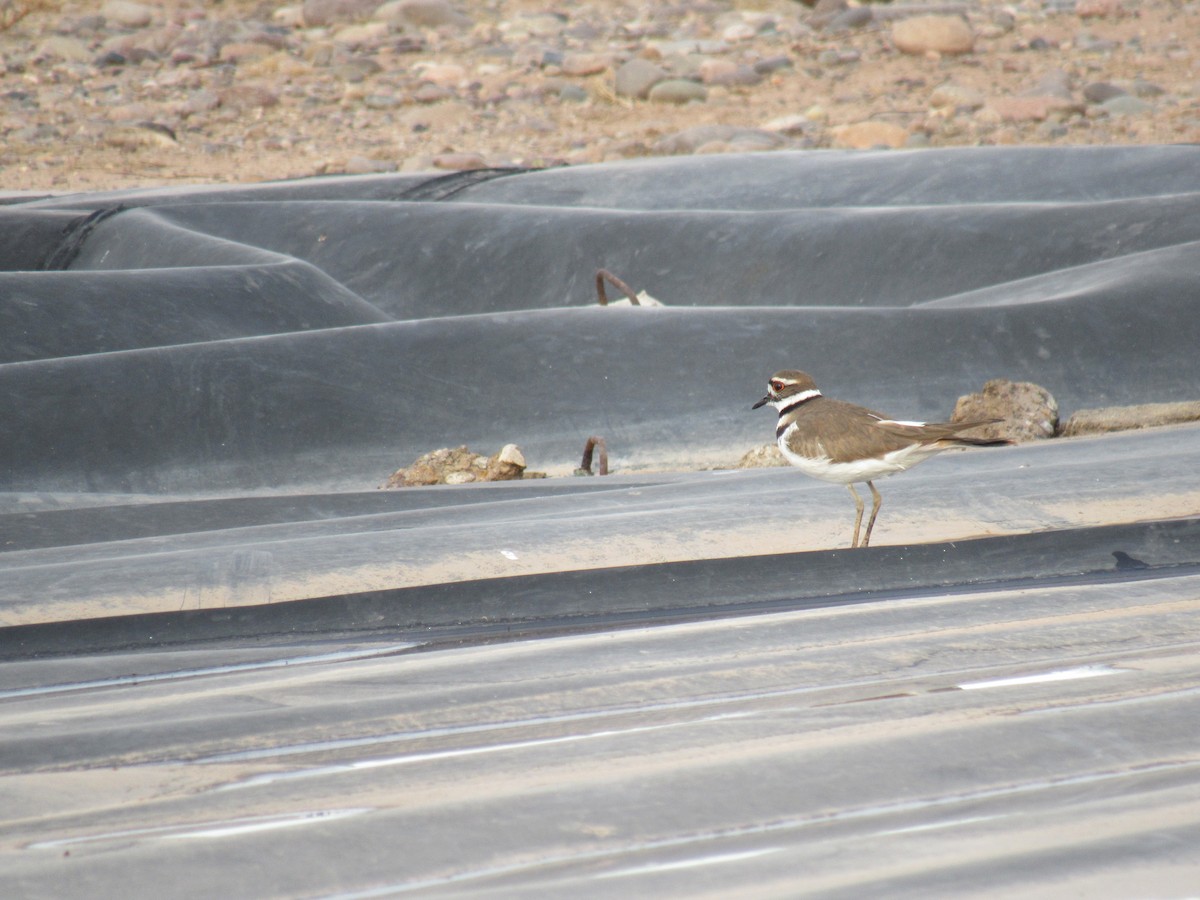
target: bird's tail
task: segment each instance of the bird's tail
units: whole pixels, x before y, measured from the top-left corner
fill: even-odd
[[[1006,446],[1016,444],[1012,440],[1001,438],[975,437],[963,436],[957,433],[975,428],[998,423],[1004,421],[1001,419],[990,419],[977,421],[952,423],[956,433],[948,441],[961,446],[983,447]]]

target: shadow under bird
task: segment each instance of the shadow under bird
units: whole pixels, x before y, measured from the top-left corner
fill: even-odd
[[[775,437],[785,459],[805,474],[821,480],[846,485],[855,500],[856,514],[851,547],[867,546],[882,500],[872,480],[905,471],[935,454],[954,448],[1012,445],[1010,440],[964,437],[959,433],[1001,420],[993,419],[956,423],[929,423],[895,420],[864,407],[824,397],[811,376],[799,370],[782,370],[769,377],[767,395],[752,406],[755,410],[769,403],[779,411]],[[853,484],[866,482],[873,496],[873,507],[860,545],[858,536],[865,506]]]

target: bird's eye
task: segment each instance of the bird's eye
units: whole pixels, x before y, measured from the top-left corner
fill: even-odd
[[[774,380],[769,383],[769,388],[773,391],[777,392],[782,390],[783,386],[782,381]]]

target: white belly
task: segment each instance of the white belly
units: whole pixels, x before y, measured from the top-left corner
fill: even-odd
[[[778,444],[782,453],[789,463],[808,476],[829,482],[842,484],[861,483],[904,471],[944,449],[919,444],[890,452],[879,458],[870,458],[852,462],[834,462],[827,457],[813,459],[800,456],[790,451],[786,444],[787,431],[779,439]]]

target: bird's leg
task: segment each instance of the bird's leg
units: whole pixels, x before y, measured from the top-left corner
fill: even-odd
[[[851,547],[854,548],[858,547],[859,531],[864,509],[864,504],[851,482],[846,485],[852,495],[856,506],[856,516],[854,525],[853,536]]]
[[[881,496],[871,481],[866,482],[871,491],[874,499],[872,511],[868,521],[864,538],[861,546],[867,547],[870,537],[882,500]]]

